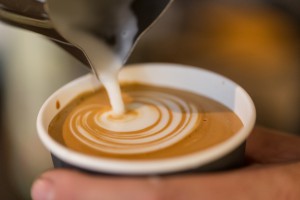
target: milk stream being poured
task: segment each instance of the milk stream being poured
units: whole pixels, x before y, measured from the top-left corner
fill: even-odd
[[[120,86],[118,80],[118,75],[119,71],[123,65],[122,60],[113,53],[105,44],[98,40],[91,37],[82,37],[79,35],[80,38],[84,38],[84,44],[82,47],[85,51],[93,68],[94,72],[97,77],[102,83],[106,90],[108,94],[110,102],[112,109],[112,114],[118,116],[123,115],[126,109],[122,98]],[[98,53],[101,52],[101,54]]]
[[[118,81],[118,73],[126,60],[139,36],[147,29],[166,8],[172,0],[83,0],[47,0],[47,6],[49,11],[49,15],[57,30],[72,44],[76,46],[84,52],[90,63],[94,72],[107,90],[112,108],[112,114],[117,116],[125,113],[125,107],[122,98],[120,88]]]
[[[123,115],[126,111],[122,97],[120,87],[118,80],[118,75],[119,71],[123,65],[123,62],[127,57],[135,41],[135,38],[138,32],[138,23],[136,17],[130,7],[133,1],[131,0],[123,0],[112,6],[106,5],[115,9],[107,11],[109,17],[114,16],[115,22],[112,23],[114,27],[108,27],[114,31],[105,36],[106,29],[99,35],[107,40],[104,41],[87,32],[76,29],[76,41],[80,41],[80,46],[84,51],[90,62],[95,74],[105,87],[109,97],[112,108],[112,114],[118,116]],[[111,23],[111,19],[104,19],[105,23]]]

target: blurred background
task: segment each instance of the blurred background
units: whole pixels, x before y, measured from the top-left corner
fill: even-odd
[[[258,116],[257,123],[264,126],[277,129],[295,134],[300,133],[300,42],[300,2],[296,0],[248,0],[244,1],[232,0],[176,0],[171,8],[156,25],[139,42],[128,63],[147,62],[173,62],[197,66],[217,72],[230,78],[245,88],[255,101]],[[47,97],[62,85],[88,72],[81,64],[63,50],[39,35],[23,30],[8,26],[0,22],[0,128],[0,199],[30,199],[30,187],[34,179],[41,173],[51,167],[51,162],[49,154],[38,140],[35,128],[35,121],[39,108]]]

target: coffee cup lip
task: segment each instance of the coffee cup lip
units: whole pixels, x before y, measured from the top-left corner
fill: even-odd
[[[134,70],[134,68],[147,68],[158,67],[166,69],[184,68],[184,70],[196,70],[200,72],[208,73],[232,84],[239,88],[239,92],[243,95],[249,106],[251,111],[249,120],[244,125],[238,132],[227,140],[219,144],[213,146],[205,150],[178,157],[153,160],[125,160],[92,156],[71,150],[55,141],[48,133],[48,125],[45,121],[48,106],[61,92],[93,78],[91,74],[85,75],[67,84],[59,89],[48,98],[42,106],[37,117],[37,129],[39,138],[49,151],[58,158],[65,162],[80,168],[92,171],[115,174],[136,175],[158,174],[173,173],[189,170],[202,166],[218,159],[226,155],[236,149],[243,144],[253,128],[255,123],[256,113],[254,104],[247,92],[236,83],[225,77],[216,73],[203,69],[190,66],[174,64],[156,63],[149,64],[140,64],[125,67]]]

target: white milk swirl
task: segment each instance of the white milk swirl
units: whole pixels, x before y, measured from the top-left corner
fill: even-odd
[[[166,148],[180,141],[192,132],[197,126],[199,122],[199,113],[196,106],[176,96],[159,92],[144,91],[127,92],[134,99],[131,103],[127,105],[127,114],[119,118],[114,118],[111,113],[96,104],[83,107],[73,113],[68,123],[71,133],[81,142],[96,150],[113,154],[132,154],[147,153]]]

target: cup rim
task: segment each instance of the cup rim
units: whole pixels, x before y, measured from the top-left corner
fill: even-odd
[[[177,67],[181,68],[183,67],[187,70],[191,68],[208,73],[223,79],[232,83],[239,88],[242,93],[247,100],[252,112],[249,121],[235,134],[225,141],[201,151],[185,155],[172,158],[168,158],[153,160],[143,160],[139,161],[135,160],[128,160],[108,158],[103,158],[101,157],[88,155],[69,149],[55,141],[48,133],[48,127],[45,127],[44,123],[44,119],[47,107],[54,97],[56,97],[61,91],[74,86],[79,82],[88,80],[92,78],[93,74],[88,74],[78,78],[68,83],[60,88],[55,92],[45,101],[40,110],[37,117],[37,123],[36,125],[39,138],[48,150],[55,156],[63,161],[83,169],[99,172],[114,174],[139,175],[174,173],[189,170],[199,167],[214,161],[222,157],[231,152],[239,146],[243,144],[253,128],[256,120],[256,112],[254,104],[248,93],[236,83],[226,77],[223,76],[211,71],[196,67],[176,64],[156,63],[149,64],[142,64],[126,66],[126,68],[143,67],[151,67],[155,66],[166,67]]]

